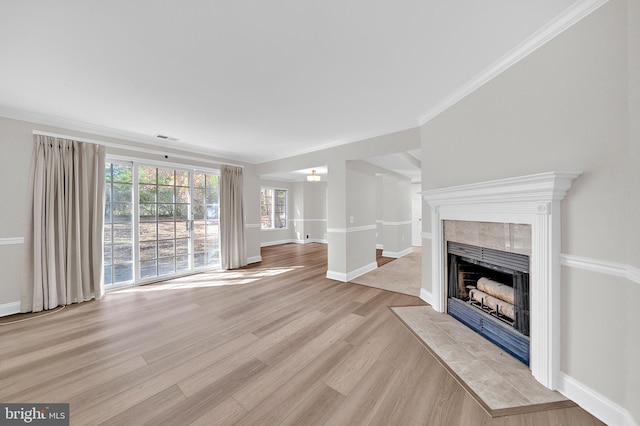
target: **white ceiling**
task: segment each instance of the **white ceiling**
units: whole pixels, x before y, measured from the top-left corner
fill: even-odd
[[[495,0],[473,1],[417,0],[331,0],[315,1],[287,0],[257,1],[184,0],[180,1],[135,0],[91,1],[81,0],[1,0],[0,13],[0,107],[69,120],[152,137],[160,133],[180,140],[161,143],[193,146],[236,160],[257,163],[417,126],[424,115],[572,5],[577,0]]]

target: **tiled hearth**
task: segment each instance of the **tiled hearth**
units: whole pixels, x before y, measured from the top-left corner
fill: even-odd
[[[392,307],[391,309],[422,342],[425,346],[456,379],[480,404],[492,416],[503,416],[545,410],[575,406],[573,402],[557,392],[549,390],[536,381],[527,366],[503,351],[450,316],[436,312],[429,306]]]

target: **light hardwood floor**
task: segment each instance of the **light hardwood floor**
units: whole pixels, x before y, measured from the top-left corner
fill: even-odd
[[[263,248],[263,262],[239,271],[202,274],[178,280],[107,294],[102,300],[70,306],[56,313],[29,321],[0,326],[0,402],[69,402],[72,425],[149,425],[280,424],[303,425],[319,424],[440,425],[591,425],[602,424],[579,407],[491,419],[392,313],[387,306],[425,304],[418,298],[378,289],[325,279],[327,252],[324,244],[286,245]]]

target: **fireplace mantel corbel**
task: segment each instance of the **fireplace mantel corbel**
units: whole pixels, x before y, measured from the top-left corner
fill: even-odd
[[[423,234],[431,237],[432,268],[430,302],[434,310],[441,312],[446,311],[445,266],[443,220],[527,224],[531,225],[532,239],[530,289],[531,340],[530,367],[533,375],[541,384],[554,391],[557,387],[560,359],[560,294],[561,202],[580,172],[549,172],[537,174],[437,189],[421,192],[431,209],[430,232]]]

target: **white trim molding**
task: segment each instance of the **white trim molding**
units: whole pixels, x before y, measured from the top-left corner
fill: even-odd
[[[24,244],[24,237],[10,237],[6,238],[0,238],[0,245],[17,245]]]
[[[156,137],[150,136],[142,138],[136,138],[135,134],[125,132],[121,132],[123,136],[110,135],[102,133],[97,126],[96,131],[88,130],[79,130],[84,132],[88,132],[96,135],[139,142],[151,147],[149,148],[134,146],[126,143],[112,142],[69,135],[42,131],[38,130],[33,130],[33,134],[73,140],[80,142],[89,143],[100,145],[107,147],[124,149],[135,152],[157,155],[159,154],[191,161],[203,161],[203,158],[195,156],[182,154],[175,152],[176,149],[181,151],[195,154],[206,155],[216,159],[216,163],[236,166],[244,169],[244,165],[230,163],[223,159],[222,154],[217,154],[213,151],[180,142],[180,147],[173,147],[165,146]],[[68,126],[61,126],[72,131],[78,129]],[[38,124],[44,124],[39,121],[34,122]]]
[[[0,317],[2,317],[12,315],[19,313],[20,313],[21,302],[17,301],[18,302],[13,302],[7,303],[0,305]]]
[[[558,372],[559,380],[558,391],[573,401],[603,422],[612,426],[637,426],[637,424],[631,415],[626,409],[593,390],[587,386],[563,372]]]
[[[382,225],[385,226],[395,226],[408,225],[412,225],[414,221],[410,220],[406,220],[408,221],[382,221]]]
[[[584,270],[603,274],[615,277],[627,279],[640,285],[640,268],[625,264],[609,261],[590,258],[566,254],[560,254],[560,262],[562,266]]]
[[[420,299],[424,300],[426,302],[431,305],[433,305],[433,297],[432,293],[423,288],[421,288],[420,291]]]
[[[377,225],[366,225],[364,226],[353,227],[345,228],[327,228],[327,232],[330,233],[348,233],[366,231],[373,230],[377,230]]]
[[[301,244],[318,243],[328,244],[327,243],[329,242],[325,239],[320,239],[308,238],[310,239],[300,240],[295,240],[294,242]]]
[[[327,222],[327,219],[317,219],[309,218],[311,219],[303,218],[299,218],[295,219],[289,219],[290,221],[295,222]]]
[[[445,220],[530,224],[532,228],[532,249],[530,273],[530,368],[537,381],[553,391],[557,388],[560,363],[560,306],[561,289],[560,276],[561,202],[572,183],[581,173],[577,172],[548,172],[539,174],[432,190],[422,192],[424,198],[431,207],[432,253],[432,276],[433,308],[439,312],[446,312],[445,260],[443,224]]]
[[[499,59],[459,88],[424,114],[419,119],[419,125],[423,125],[502,73],[575,24],[608,2],[608,0],[583,0],[575,3],[561,14]]]
[[[326,274],[326,278],[343,282],[348,282],[358,277],[374,270],[378,267],[376,261],[369,264],[346,273],[337,272],[328,270]]]
[[[247,257],[247,263],[250,264],[254,263],[258,263],[262,261],[262,257],[259,255],[260,256],[255,256]]]
[[[409,254],[413,252],[413,249],[410,247],[406,249],[398,252],[382,251],[382,256],[386,257],[395,258],[400,258]]]
[[[259,243],[262,248],[263,247],[278,245],[290,243],[296,243],[299,241],[296,239],[285,239],[281,240],[276,240],[264,242]]]
[[[164,153],[164,149],[176,150],[176,148],[167,146],[155,136],[136,133],[63,118],[54,116],[27,111],[0,105],[0,117],[8,118],[43,125],[106,137],[141,143],[157,149],[148,149],[136,147],[132,147],[127,144],[111,143],[72,136],[34,130],[33,134],[39,134],[65,138],[127,149],[139,152],[144,152],[156,154]],[[221,152],[189,144],[181,140],[179,150],[186,152],[220,158],[229,158],[238,161],[247,161],[230,152]],[[202,161],[202,158],[173,154],[173,156]],[[232,164],[224,162],[224,164]]]

